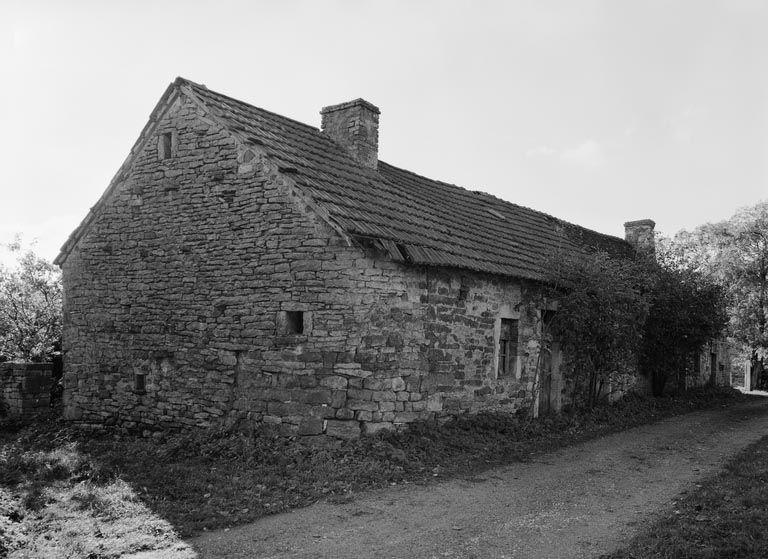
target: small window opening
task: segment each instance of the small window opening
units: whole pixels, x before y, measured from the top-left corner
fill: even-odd
[[[304,330],[304,315],[303,311],[285,311],[285,333],[291,335],[296,335],[303,334]]]
[[[515,368],[517,360],[518,348],[518,320],[502,318],[499,341],[499,351],[498,376],[511,376],[515,374]]]
[[[701,357],[698,353],[694,353],[693,360],[693,371],[696,375],[697,374],[701,372]]]
[[[162,134],[159,140],[159,155],[160,159],[169,159],[172,155],[172,132],[168,132]]]
[[[146,373],[136,373],[134,376],[134,391],[137,393],[145,393],[146,389]]]
[[[465,286],[467,285],[462,285],[459,290],[458,296],[458,300],[461,301],[466,301],[468,297],[469,291],[469,287]]]

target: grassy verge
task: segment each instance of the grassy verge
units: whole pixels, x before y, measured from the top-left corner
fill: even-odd
[[[459,417],[442,425],[416,424],[406,430],[348,442],[322,443],[271,437],[261,434],[205,433],[167,435],[158,440],[110,433],[88,434],[72,429],[56,419],[0,432],[0,556],[33,543],[41,556],[117,557],[124,553],[173,546],[179,538],[206,530],[240,524],[323,499],[346,500],[356,491],[403,483],[424,483],[449,476],[470,475],[495,464],[524,459],[533,454],[690,411],[727,406],[748,398],[733,390],[701,389],[676,397],[650,399],[632,396],[614,405],[607,405],[586,413],[531,420],[522,417],[493,414]]]
[[[698,484],[696,490],[675,501],[671,511],[651,524],[625,547],[609,555],[604,555],[602,559],[763,559],[768,556],[768,443],[768,436],[749,447],[730,461],[720,473]]]

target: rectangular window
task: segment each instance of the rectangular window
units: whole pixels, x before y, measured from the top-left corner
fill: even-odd
[[[287,319],[287,327],[288,333],[293,334],[303,334],[304,328],[303,311],[286,311]]]
[[[168,132],[169,133],[164,133],[160,136],[158,145],[159,159],[169,159],[172,155],[172,133]]]
[[[146,391],[146,373],[136,373],[134,377],[134,391],[139,394],[144,394]]]
[[[701,357],[699,353],[694,353],[693,360],[693,372],[698,375],[701,371],[701,367],[700,365],[701,361]]]
[[[282,335],[299,335],[303,334],[305,330],[304,317],[304,311],[282,311],[278,316],[278,333]]]
[[[518,352],[518,320],[502,318],[499,339],[499,349],[498,376],[514,376]]]

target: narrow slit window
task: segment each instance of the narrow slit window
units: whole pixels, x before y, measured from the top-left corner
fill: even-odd
[[[134,376],[134,392],[141,394],[145,393],[146,389],[146,373],[136,373]]]
[[[498,377],[514,375],[518,352],[518,320],[501,318],[501,323],[499,341]]]
[[[169,159],[172,155],[172,132],[168,132],[162,134],[159,139],[159,159]]]
[[[465,301],[468,299],[469,289],[467,286],[463,285],[459,288],[458,299],[460,301]]]

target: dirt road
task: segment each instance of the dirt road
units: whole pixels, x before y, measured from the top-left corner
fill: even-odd
[[[538,457],[533,461],[491,470],[475,477],[426,486],[407,485],[369,493],[343,505],[322,503],[227,531],[212,532],[189,542],[201,558],[348,558],[446,557],[451,558],[588,558],[614,549],[644,523],[649,516],[667,506],[675,495],[694,486],[697,480],[715,471],[729,456],[768,433],[768,398],[732,408],[691,414],[645,426]]]

